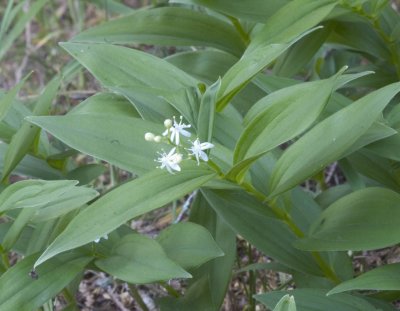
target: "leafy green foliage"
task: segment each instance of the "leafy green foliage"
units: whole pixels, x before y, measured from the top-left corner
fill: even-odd
[[[162,280],[168,280],[172,278],[188,278],[192,276],[184,270],[177,264],[167,257],[163,249],[156,241],[141,235],[135,234],[124,236],[113,248],[111,254],[107,257],[96,261],[95,263],[98,267],[106,272],[115,276],[122,280],[136,284],[149,283]]]
[[[41,94],[28,101],[17,97],[27,77],[7,92],[0,91],[0,160],[3,183],[0,188],[0,289],[0,310],[34,310],[71,285],[74,278],[87,268],[103,271],[130,285],[166,281],[173,278],[186,279],[184,296],[166,285],[170,295],[159,301],[162,310],[221,310],[237,259],[236,236],[240,238],[247,249],[248,267],[240,267],[239,272],[248,274],[246,310],[255,310],[257,301],[276,311],[394,310],[390,302],[399,299],[398,264],[385,265],[356,276],[352,268],[353,253],[395,246],[399,243],[400,142],[399,138],[400,16],[390,1],[314,0],[275,1],[176,0],[153,2],[152,6],[133,11],[118,1],[108,1],[108,12],[119,16],[84,30],[60,46],[75,60],[48,83]],[[63,115],[53,115],[52,104],[59,90],[76,75],[81,67],[88,71],[103,89],[79,103]],[[24,2],[8,1],[0,26],[0,60],[24,27],[47,2],[37,0],[26,15],[19,14]],[[135,232],[127,226],[136,218],[149,220],[156,209],[167,206],[172,202],[174,207],[171,223],[154,237]],[[280,289],[262,285],[270,291],[255,296],[258,275],[263,270],[283,271],[289,278],[280,281]],[[252,262],[254,248],[273,261],[266,263]],[[12,268],[8,261],[10,250],[25,256]],[[104,173],[109,184],[107,189],[96,179]],[[32,280],[26,276],[35,267],[39,280]],[[182,221],[182,215],[189,210],[189,221]],[[375,295],[367,295],[363,290],[376,290]],[[91,1],[103,8],[103,1]],[[333,184],[333,175],[340,181]]]

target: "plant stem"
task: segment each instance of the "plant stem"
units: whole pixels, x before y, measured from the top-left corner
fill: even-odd
[[[240,36],[246,45],[248,45],[250,41],[249,35],[248,34],[243,28],[241,24],[237,18],[227,15],[226,16],[232,23],[235,28],[238,32]]]
[[[175,223],[177,216],[176,210],[177,208],[177,202],[175,199],[172,203],[172,223]]]
[[[64,288],[62,292],[63,295],[65,299],[68,303],[68,305],[72,305],[76,306],[76,301],[74,297],[71,293],[67,288]]]
[[[160,282],[159,284],[164,287],[167,292],[172,296],[176,298],[179,298],[180,296],[179,292],[178,292],[171,286],[167,283],[165,282]]]
[[[4,265],[5,269],[8,269],[10,266],[10,264],[8,256],[8,252],[3,248],[1,244],[0,245],[0,251],[3,263],[3,267]]]
[[[270,208],[277,218],[284,222],[291,230],[297,237],[302,238],[305,236],[303,232],[292,219],[291,215],[277,205],[275,200],[272,200],[264,194],[256,189],[254,186],[249,183],[245,181],[239,184],[243,189],[255,197],[260,201],[265,204]],[[339,279],[329,265],[323,259],[318,252],[312,252],[312,256],[313,256],[316,262],[325,276],[336,284],[340,283]],[[228,179],[229,180],[237,183],[237,181]],[[224,175],[221,177],[226,178],[226,176]],[[217,164],[213,163],[214,167]]]
[[[250,270],[249,273],[249,293],[248,300],[249,298],[250,309],[248,310],[255,311],[255,301],[254,297],[253,297],[256,292],[256,281],[255,272],[252,270]],[[250,243],[248,243],[248,250],[249,264],[253,264],[252,248]]]
[[[131,285],[133,284],[128,284],[129,290],[130,288],[131,293],[135,300],[139,305],[143,311],[149,311],[148,307],[147,306],[143,300],[136,287],[137,286]]]

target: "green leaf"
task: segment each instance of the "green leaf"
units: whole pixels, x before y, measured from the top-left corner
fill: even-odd
[[[111,13],[120,14],[124,15],[125,14],[129,14],[135,11],[134,9],[129,6],[122,3],[117,0],[107,0],[107,2],[104,2],[104,0],[91,0],[90,2],[94,4],[98,7],[103,10],[105,10],[106,14]]]
[[[12,184],[0,193],[0,212],[3,212],[7,210],[19,208],[40,208],[57,201],[59,197],[70,191],[74,191],[77,181],[71,180],[49,181],[41,180],[24,180]],[[96,197],[97,193],[98,192],[94,191]]]
[[[31,4],[27,12],[22,12],[21,17],[17,20],[11,29],[4,29],[8,32],[6,35],[1,37],[0,60],[3,58],[12,45],[15,40],[19,37],[24,30],[26,26],[43,7],[49,0],[38,0]],[[20,10],[22,11],[22,5],[18,5],[18,11]]]
[[[67,115],[76,114],[103,114],[116,116],[118,115],[128,117],[140,117],[140,115],[129,101],[122,96],[118,96],[117,94],[107,93],[98,93],[92,96],[91,96],[69,111]]]
[[[396,132],[396,134],[370,144],[365,148],[370,151],[371,151],[378,156],[397,161],[399,161],[400,159],[399,153],[400,149],[400,134]]]
[[[370,23],[362,22],[345,22],[341,21],[334,24],[334,35],[329,39],[336,43],[346,45],[352,48],[377,57],[385,59],[390,60],[390,52],[389,48],[387,44],[382,37],[374,28]]]
[[[182,165],[182,172],[173,175],[163,170],[157,169],[135,180],[128,182],[106,194],[80,213],[71,221],[67,227],[44,252],[34,265],[37,266],[59,253],[84,245],[112,231],[117,228],[128,220],[160,207],[196,189],[209,180],[214,177],[215,173],[209,169],[202,166],[199,167],[191,161],[186,165]]]
[[[198,223],[208,229],[219,246],[224,251],[224,256],[213,259],[192,272],[193,276],[193,283],[189,286],[197,288],[199,282],[205,277],[209,281],[202,283],[202,287],[199,286],[199,292],[201,297],[211,306],[215,309],[219,309],[222,305],[228,289],[234,264],[236,257],[236,234],[215,212],[204,198],[201,193],[198,193],[192,207],[189,220]],[[190,307],[191,301],[187,301]]]
[[[19,213],[9,230],[7,232],[2,243],[5,249],[11,249],[18,239],[24,228],[28,222],[41,222],[56,218],[82,206],[87,202],[95,198],[99,194],[95,190],[84,187],[75,187],[77,181],[52,181],[30,180],[25,180],[13,184],[5,189],[0,195],[0,213],[12,209],[23,209]]]
[[[301,249],[317,251],[348,250],[362,250],[382,248],[398,243],[400,240],[400,211],[398,207],[400,203],[400,195],[392,190],[381,188],[367,188],[352,193],[340,199],[327,208],[313,224],[307,237],[296,242],[295,245]]]
[[[315,174],[328,164],[338,159],[366,132],[389,102],[399,91],[400,83],[394,83],[371,93],[358,100],[349,106],[342,109],[315,126],[295,143],[287,149],[281,158],[277,162],[271,181],[271,196],[274,196],[291,188],[303,181],[307,178]]]
[[[90,28],[74,37],[71,41],[80,42],[89,42],[127,44],[138,43],[155,45],[178,46],[208,46],[223,50],[233,54],[240,56],[245,47],[243,40],[232,25],[216,17],[200,12],[181,7],[162,7],[153,9],[139,10],[132,14],[118,19],[109,21],[98,26]]]
[[[43,160],[29,155],[26,155],[23,159],[18,165],[14,171],[15,174],[37,178],[44,179],[58,179],[62,178],[62,174],[57,170],[49,166],[49,164]],[[0,146],[0,170],[2,170],[2,165],[4,161],[4,156],[8,148],[7,144],[3,143]]]
[[[198,51],[193,51],[174,54],[165,59],[171,63],[200,80],[209,85],[213,83],[223,75],[239,59],[227,53],[215,50],[196,50]],[[265,92],[260,88],[251,82],[232,99],[232,103],[243,116],[254,102],[265,96]],[[280,78],[274,77],[274,81]]]
[[[66,174],[66,179],[79,181],[80,186],[81,185],[85,185],[89,183],[100,176],[105,173],[107,169],[104,165],[92,163],[93,164],[89,164],[82,166],[78,167],[70,171]]]
[[[178,114],[177,110],[166,101],[162,96],[166,94],[166,91],[161,89],[157,89],[153,87],[146,87],[140,86],[134,85],[136,86],[122,87],[112,87],[111,90],[118,94],[123,96],[128,99],[138,112],[143,119],[154,122],[162,123],[165,119]],[[184,113],[180,113],[185,117],[188,115]]]
[[[207,88],[207,89],[203,96],[200,104],[199,113],[197,124],[198,129],[197,132],[198,137],[201,142],[206,142],[204,141],[210,142],[212,141],[214,126],[215,111],[216,105],[217,94],[221,85],[221,81],[219,78],[214,84]]]
[[[377,309],[366,300],[360,297],[347,294],[340,294],[328,297],[326,295],[327,291],[319,289],[296,289],[291,291],[275,291],[268,293],[254,296],[256,299],[271,308],[277,304],[282,297],[289,294],[293,296],[296,303],[297,311],[371,311],[376,311]]]
[[[16,97],[27,79],[29,78],[30,74],[26,76],[5,95],[0,99],[0,121],[2,121],[6,116],[11,107],[16,99]]]
[[[185,269],[189,269],[194,268],[214,258],[219,257],[224,255],[223,251],[218,246],[215,242],[209,231],[208,231],[202,226],[192,223],[187,222],[173,225],[161,231],[160,235],[157,238],[157,242],[162,246],[168,257]]]
[[[192,276],[184,270],[172,260],[168,258],[162,247],[155,241],[148,237],[137,234],[131,234],[123,237],[113,248],[110,255],[103,259],[96,260],[95,263],[100,269],[124,281],[135,284],[141,284],[148,283],[176,278],[189,278]]]
[[[324,25],[324,28],[319,30],[312,33],[293,45],[287,52],[278,59],[273,69],[274,74],[278,76],[287,77],[291,77],[298,73],[302,68],[308,64],[318,51],[327,39],[332,30],[332,29],[329,25]]]
[[[310,0],[294,0],[284,6],[266,21],[262,28],[258,31],[244,54],[250,53],[272,43],[287,43],[312,28],[323,20],[332,10],[336,6],[338,1],[332,0],[322,0],[318,1]]]
[[[254,22],[266,23],[264,22],[279,9],[283,6],[289,2],[289,0],[270,0],[266,2],[265,0],[253,0],[241,1],[219,0],[215,0],[211,1],[207,0],[174,0],[174,2],[179,2],[196,4],[204,6],[223,13],[229,15],[242,19],[248,20]]]
[[[233,66],[228,71],[223,77],[217,106],[217,110],[220,111],[226,106],[232,97],[236,94],[259,72],[283,53],[296,42],[317,28],[312,28],[317,24],[335,7],[337,1],[327,0],[318,1],[310,0],[298,0],[290,2],[273,15],[257,33],[239,61]]]
[[[225,74],[222,79],[221,86],[218,96],[217,111],[222,111],[229,102],[239,91],[245,87],[254,76],[271,63],[284,52],[293,44],[304,36],[310,32],[306,32],[288,43],[272,43],[268,45],[262,46],[250,53],[244,54],[241,59],[230,68]]]
[[[214,306],[210,304],[210,300],[211,294],[209,285],[210,279],[206,276],[205,276],[193,283],[187,290],[184,297],[176,298],[168,297],[160,299],[160,306],[163,311],[177,311],[175,310],[184,311],[213,311],[217,310]]]
[[[197,85],[197,81],[183,71],[172,65],[166,61],[144,52],[124,47],[107,44],[95,44],[73,43],[68,42],[59,44],[86,68],[106,87],[138,85],[170,90],[174,90]],[[154,74],[154,68],[157,68],[157,74]]]
[[[332,289],[327,293],[330,295],[353,290],[400,290],[400,281],[398,277],[400,270],[400,263],[395,263],[382,266],[362,274],[356,278],[342,283]]]
[[[368,130],[351,146],[344,156],[351,154],[356,151],[366,146],[366,149],[370,150],[374,149],[368,147],[375,144],[377,144],[382,141],[383,145],[386,142],[394,142],[395,145],[395,136],[398,132],[392,128],[387,126],[380,122],[374,122]],[[394,140],[389,140],[388,137],[394,137]],[[382,155],[377,153],[382,156],[387,154],[384,151]],[[391,147],[395,149],[396,146],[392,146]]]
[[[292,247],[292,243],[297,239],[294,234],[285,223],[275,218],[274,214],[266,207],[249,195],[244,192],[236,191],[202,189],[202,192],[209,203],[219,216],[238,234],[247,240],[264,253],[287,266],[296,270],[315,275],[322,275],[318,267],[309,253],[302,252]]]
[[[162,124],[157,124],[137,118],[109,115],[69,114],[64,116],[40,117],[27,117],[28,121],[44,129],[69,146],[91,156],[104,160],[121,168],[139,174],[139,175],[152,169],[155,165],[154,160],[158,151],[167,145],[157,144],[145,141],[144,136],[145,132],[162,133],[164,129]]]
[[[2,246],[4,250],[9,251],[18,240],[23,231],[24,228],[27,224],[33,215],[34,215],[35,211],[34,209],[22,209],[14,221],[11,226],[7,231],[2,242]]]
[[[274,311],[296,311],[296,306],[295,302],[294,297],[287,294],[281,298],[273,310]]]
[[[308,128],[317,118],[325,106],[331,94],[334,90],[338,76],[343,72],[343,68],[339,73],[329,79],[299,84],[282,89],[270,94],[259,101],[249,110],[244,121],[246,126],[236,145],[234,155],[234,161],[235,165],[228,174],[231,178],[237,178],[242,179],[245,173],[251,164],[267,152],[298,135]]]
[[[396,191],[400,191],[400,183],[397,175],[397,171],[394,166],[392,161],[376,155],[372,153],[364,148],[350,155],[346,158],[350,163],[350,164],[356,171],[369,178]]]
[[[5,156],[4,163],[3,174],[2,179],[5,180],[12,171],[28,152],[32,148],[36,138],[40,131],[40,128],[34,126],[26,121],[24,121],[21,127],[12,138],[10,142],[9,147]],[[55,78],[48,84],[38,99],[34,109],[32,115],[36,116],[49,114],[52,102],[56,95],[61,81],[59,78]]]
[[[2,289],[0,292],[0,309],[6,311],[30,311],[35,310],[47,301],[51,299],[73,280],[77,274],[83,270],[86,265],[90,262],[92,258],[87,256],[83,256],[80,254],[69,253],[54,258],[46,263],[35,271],[38,278],[37,280],[29,276],[34,263],[37,258],[37,254],[25,258],[10,269],[0,277],[0,286]]]

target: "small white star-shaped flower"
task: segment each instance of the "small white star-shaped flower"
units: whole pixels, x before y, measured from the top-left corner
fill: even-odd
[[[192,143],[192,147],[188,149],[191,153],[191,155],[195,156],[198,166],[200,163],[200,157],[203,161],[207,162],[208,161],[208,157],[206,153],[203,151],[205,150],[213,148],[214,146],[213,144],[208,142],[200,143],[200,141],[201,140],[197,139],[193,142]]]
[[[168,154],[165,152],[160,153],[159,152],[160,156],[156,161],[160,163],[160,168],[162,169],[166,168],[169,173],[173,174],[173,170],[177,171],[181,171],[179,164],[182,160],[182,155],[178,153],[175,153],[176,149],[177,148],[172,148]]]
[[[180,135],[182,135],[186,137],[190,137],[191,133],[184,129],[192,127],[190,125],[182,123],[182,115],[180,118],[179,124],[176,120],[174,116],[173,119],[173,123],[171,127],[167,127],[167,131],[164,131],[163,136],[168,136],[166,135],[170,134],[170,139],[173,143],[175,140],[175,144],[178,145],[180,144]]]

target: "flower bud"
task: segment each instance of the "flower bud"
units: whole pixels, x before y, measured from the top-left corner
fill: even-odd
[[[155,136],[153,140],[155,140],[153,141],[157,143],[161,142],[162,137],[157,135],[158,136]]]
[[[146,141],[154,141],[155,137],[155,135],[153,133],[147,132],[144,137]]]
[[[164,126],[168,129],[172,127],[172,120],[170,119],[166,119],[164,122]]]

